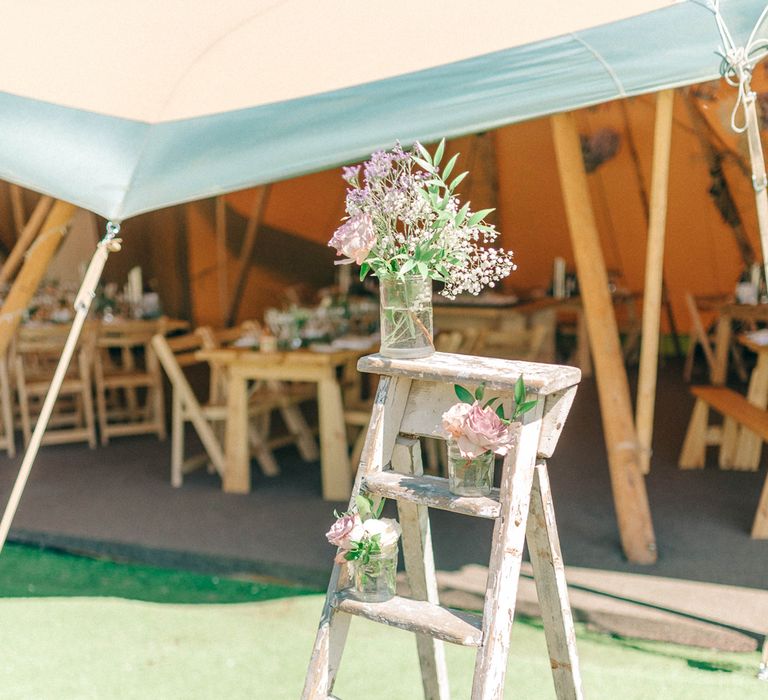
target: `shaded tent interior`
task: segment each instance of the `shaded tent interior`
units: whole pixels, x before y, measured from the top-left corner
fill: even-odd
[[[335,169],[217,198],[171,208],[127,220],[123,229],[124,253],[111,259],[104,278],[122,282],[129,267],[141,265],[147,279],[155,279],[167,313],[186,317],[196,324],[224,325],[230,315],[230,294],[238,285],[234,283],[256,198],[266,193],[265,206],[258,212],[257,238],[236,319],[259,317],[265,308],[280,303],[282,292],[291,285],[320,286],[333,281],[332,253],[325,244],[343,213],[344,184]],[[707,84],[676,96],[670,184],[666,273],[672,306],[683,330],[687,321],[681,307],[684,291],[699,293],[730,292],[745,264],[753,259],[758,240],[750,184],[739,140],[728,135],[726,124],[733,96],[726,86]],[[507,288],[544,290],[549,284],[553,257],[564,256],[573,270],[573,257],[549,119],[538,119],[451,141],[450,150],[465,154],[459,167],[473,172],[461,195],[478,206],[496,205],[503,246],[515,249],[520,270],[507,282]],[[646,208],[656,103],[654,97],[643,96],[574,112],[577,129],[586,138],[607,128],[619,135],[620,146],[616,154],[596,168],[587,179],[607,267],[617,271],[620,283],[633,292],[642,290],[647,226]],[[712,195],[726,183],[734,198],[726,222]],[[723,165],[722,176],[713,183],[712,159]],[[734,211],[739,211],[742,224],[734,228]]]
[[[683,294],[730,294],[750,257],[760,248],[746,145],[727,126],[734,97],[732,89],[719,82],[678,91],[675,101],[665,259],[665,279],[678,331],[689,329]],[[520,291],[544,290],[550,285],[553,259],[562,255],[572,271],[574,264],[549,121],[545,117],[450,141],[447,151],[462,153],[457,168],[471,172],[462,186],[462,195],[477,207],[496,206],[495,222],[502,233],[501,244],[515,251],[518,268],[505,283],[505,288]],[[124,250],[108,262],[104,279],[122,283],[129,268],[140,264],[146,280],[154,280],[167,313],[201,324],[225,325],[231,304],[246,231],[258,190],[246,190],[226,195],[226,241],[218,241],[215,199],[175,206],[129,219],[123,223]],[[264,309],[278,304],[286,287],[299,286],[306,292],[334,282],[333,251],[325,245],[343,215],[345,184],[335,169],[269,184],[236,320],[262,316]],[[579,133],[586,138],[607,129],[619,135],[618,151],[589,174],[590,191],[607,268],[615,273],[620,286],[634,292],[642,292],[647,231],[647,193],[649,188],[655,107],[654,96],[642,96],[575,111]],[[0,243],[7,252],[15,242],[10,186],[1,184],[0,193]],[[743,223],[738,231],[724,219],[714,196],[724,181],[732,196],[732,212]],[[713,155],[722,166],[723,181],[710,173]],[[38,195],[24,192],[24,209],[30,213]],[[756,89],[767,82],[762,69],[755,77]],[[664,317],[661,330],[671,330]]]

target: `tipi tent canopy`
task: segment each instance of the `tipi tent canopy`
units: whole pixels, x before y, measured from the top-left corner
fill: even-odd
[[[455,1],[363,3],[259,0],[232,0],[222,3],[76,0],[65,5],[39,0],[7,10],[0,32],[0,178],[79,205],[114,220],[170,205],[231,191],[356,160],[397,139],[429,141],[628,96],[712,79],[718,75],[720,40],[710,0],[675,2],[668,0],[587,1],[574,3],[546,0],[515,7],[498,0],[485,0],[471,6]],[[737,42],[747,37],[765,4],[760,0],[728,0],[720,9]]]

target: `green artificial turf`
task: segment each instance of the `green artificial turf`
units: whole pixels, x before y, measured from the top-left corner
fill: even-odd
[[[282,584],[232,579],[90,559],[26,547],[8,546],[0,556],[0,643],[3,653],[0,668],[0,700],[162,699],[293,700],[300,695],[324,597]],[[717,652],[675,645],[624,639],[596,633],[577,624],[577,643],[586,698],[593,700],[764,700],[768,695],[768,684],[755,678],[760,655]],[[335,691],[342,700],[406,700],[422,698],[415,642],[410,634],[354,618]],[[523,619],[514,624],[505,698],[535,700],[555,697],[541,622]],[[469,698],[475,654],[474,650],[445,645],[453,698]]]
[[[318,592],[305,588],[300,588],[285,584],[254,579],[215,576],[135,564],[119,563],[103,559],[96,559],[22,545],[7,544],[0,555],[0,598],[82,596],[117,597],[161,603],[236,603],[257,601]]]

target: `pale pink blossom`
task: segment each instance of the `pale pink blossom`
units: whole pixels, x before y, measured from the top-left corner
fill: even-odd
[[[335,248],[338,252],[357,264],[361,265],[372,249],[376,241],[376,237],[372,217],[367,213],[360,213],[352,216],[335,231],[328,245]]]
[[[360,539],[364,534],[363,525],[359,515],[355,513],[341,516],[331,527],[331,529],[326,533],[326,537],[330,543],[344,550],[349,550],[352,546],[352,542]]]
[[[471,407],[464,420],[462,434],[456,437],[458,447],[463,457],[474,458],[489,450],[499,455],[505,456],[514,445],[514,435],[509,425],[503,422],[491,407],[484,408],[476,401]]]
[[[464,402],[455,404],[442,415],[442,425],[448,436],[457,438],[464,434],[464,426],[468,413],[472,410],[472,405]]]

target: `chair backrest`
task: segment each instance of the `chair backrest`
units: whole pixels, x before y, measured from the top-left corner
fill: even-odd
[[[183,402],[198,406],[199,402],[182,368],[195,364],[202,363],[195,356],[195,352],[203,347],[201,338],[197,333],[191,333],[169,339],[159,332],[151,338],[151,345],[172,386],[174,392],[178,392]]]
[[[702,316],[702,311],[708,311],[712,310],[712,298],[708,297],[699,299],[689,292],[685,292],[685,300],[691,321],[691,326],[694,337],[692,341],[700,344],[704,353],[709,370],[711,372],[715,364],[714,348],[707,331],[704,320]]]
[[[522,329],[513,331],[505,330],[500,331],[488,330],[482,332],[474,349],[474,353],[481,356],[530,361],[538,361],[544,343],[547,337],[547,326],[535,326],[529,329]]]
[[[18,370],[22,363],[25,368],[33,373],[52,375],[57,365],[71,328],[71,324],[56,325],[47,324],[42,326],[29,325],[19,327],[11,351]],[[85,367],[89,367],[95,350],[96,335],[94,326],[88,324],[83,328],[76,347],[80,363],[71,363],[68,373],[82,372]]]

